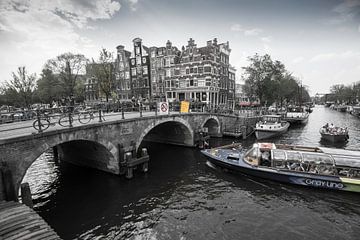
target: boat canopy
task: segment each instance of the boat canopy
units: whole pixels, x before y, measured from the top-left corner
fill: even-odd
[[[335,165],[335,163],[333,159],[330,155],[323,153],[319,153],[301,152],[292,150],[274,149],[272,151],[272,160],[274,161],[274,165],[276,165],[276,162],[288,161],[292,162],[305,163],[310,163],[318,165],[320,164],[331,165]]]

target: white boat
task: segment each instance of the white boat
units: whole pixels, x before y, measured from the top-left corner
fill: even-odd
[[[308,121],[309,113],[303,108],[305,107],[290,107],[292,108],[288,108],[288,110],[284,118],[283,119],[291,124],[291,123],[298,124],[303,124],[307,122]]]
[[[290,123],[285,121],[282,121],[280,115],[264,115],[262,120],[257,123],[256,122],[255,130],[255,134],[257,139],[265,139],[281,135],[287,131],[290,125]]]

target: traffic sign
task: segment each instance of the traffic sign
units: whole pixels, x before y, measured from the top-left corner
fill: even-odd
[[[157,106],[157,110],[160,115],[164,114],[168,114],[169,112],[169,106],[167,102],[159,102]]]

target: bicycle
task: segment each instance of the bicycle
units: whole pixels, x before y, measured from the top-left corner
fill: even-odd
[[[73,117],[71,113],[66,113],[62,115],[61,115],[58,121],[59,125],[61,125],[63,127],[72,127],[72,123],[74,122]]]
[[[51,117],[47,114],[45,112],[43,117],[38,117],[33,123],[33,128],[41,132],[49,128],[51,124],[52,125],[55,125],[55,123],[51,123],[50,118]]]
[[[96,117],[94,112],[92,111],[86,111],[84,112],[80,112],[79,116],[78,117],[78,121],[83,124],[89,123],[90,121],[95,119],[95,117]],[[100,116],[99,122],[105,121],[104,115],[102,111],[101,110],[99,118]]]

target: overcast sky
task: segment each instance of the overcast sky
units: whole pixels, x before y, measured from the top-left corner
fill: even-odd
[[[216,37],[219,43],[229,41],[231,52],[230,63],[237,68],[237,78],[241,79],[242,67],[248,65],[247,57],[257,53],[262,54],[269,53],[273,59],[282,61],[288,70],[301,79],[304,85],[308,86],[312,94],[329,92],[329,86],[336,84],[349,84],[360,81],[360,0],[204,0],[47,0],[0,0],[0,82],[11,79],[11,72],[16,71],[18,66],[25,66],[31,73],[36,72],[39,76],[43,66],[47,60],[65,52],[81,53],[90,58],[97,58],[102,47],[115,52],[116,46],[121,44],[131,51],[132,39],[140,36],[146,46],[164,46],[168,39],[180,49],[192,37],[200,48],[208,41]]]

